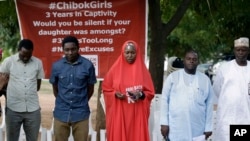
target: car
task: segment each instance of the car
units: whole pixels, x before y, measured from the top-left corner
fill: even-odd
[[[197,66],[197,70],[207,75],[210,79],[211,81],[213,74],[213,70],[212,70],[213,68],[213,64],[211,63],[202,63],[204,64],[200,64]]]

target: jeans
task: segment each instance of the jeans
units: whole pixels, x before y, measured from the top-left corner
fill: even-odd
[[[74,141],[88,141],[88,137],[89,123],[89,119],[84,120],[77,122],[72,123],[68,123],[62,122],[56,119],[54,119],[54,131],[55,141],[68,141],[68,139],[70,135],[71,129],[73,135]]]
[[[33,112],[17,112],[13,111],[8,108],[6,108],[6,127],[7,137],[7,141],[18,141],[20,133],[20,129],[23,124],[23,128],[26,135],[26,140],[29,141],[37,141],[40,127],[41,121],[41,114],[40,109]]]

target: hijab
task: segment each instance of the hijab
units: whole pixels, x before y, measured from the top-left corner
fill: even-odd
[[[127,40],[122,46],[121,54],[120,54],[118,58],[112,66],[109,71],[106,75],[104,79],[103,86],[103,90],[107,92],[111,92],[113,94],[117,91],[118,91],[124,94],[126,93],[126,88],[135,86],[142,85],[142,91],[147,95],[153,95],[149,97],[153,98],[154,93],[154,88],[150,73],[149,72],[143,60],[140,50],[137,43],[131,40]],[[136,56],[135,61],[131,64],[129,64],[126,60],[124,54],[126,46],[127,48],[128,43],[133,43],[136,51]]]

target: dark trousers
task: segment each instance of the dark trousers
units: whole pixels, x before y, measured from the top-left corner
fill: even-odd
[[[40,127],[41,121],[41,114],[40,109],[36,111],[32,112],[16,112],[6,108],[6,127],[7,137],[7,141],[18,141],[20,133],[20,129],[23,124],[23,128],[26,135],[26,140],[29,141],[37,141]]]

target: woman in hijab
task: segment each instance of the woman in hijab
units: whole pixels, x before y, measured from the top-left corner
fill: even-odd
[[[121,54],[105,76],[102,86],[106,108],[106,119],[107,141],[148,141],[150,140],[148,128],[148,121],[150,109],[150,103],[153,98],[155,93],[153,84],[150,73],[147,69],[140,53],[140,49],[135,41],[128,40],[123,45]]]

